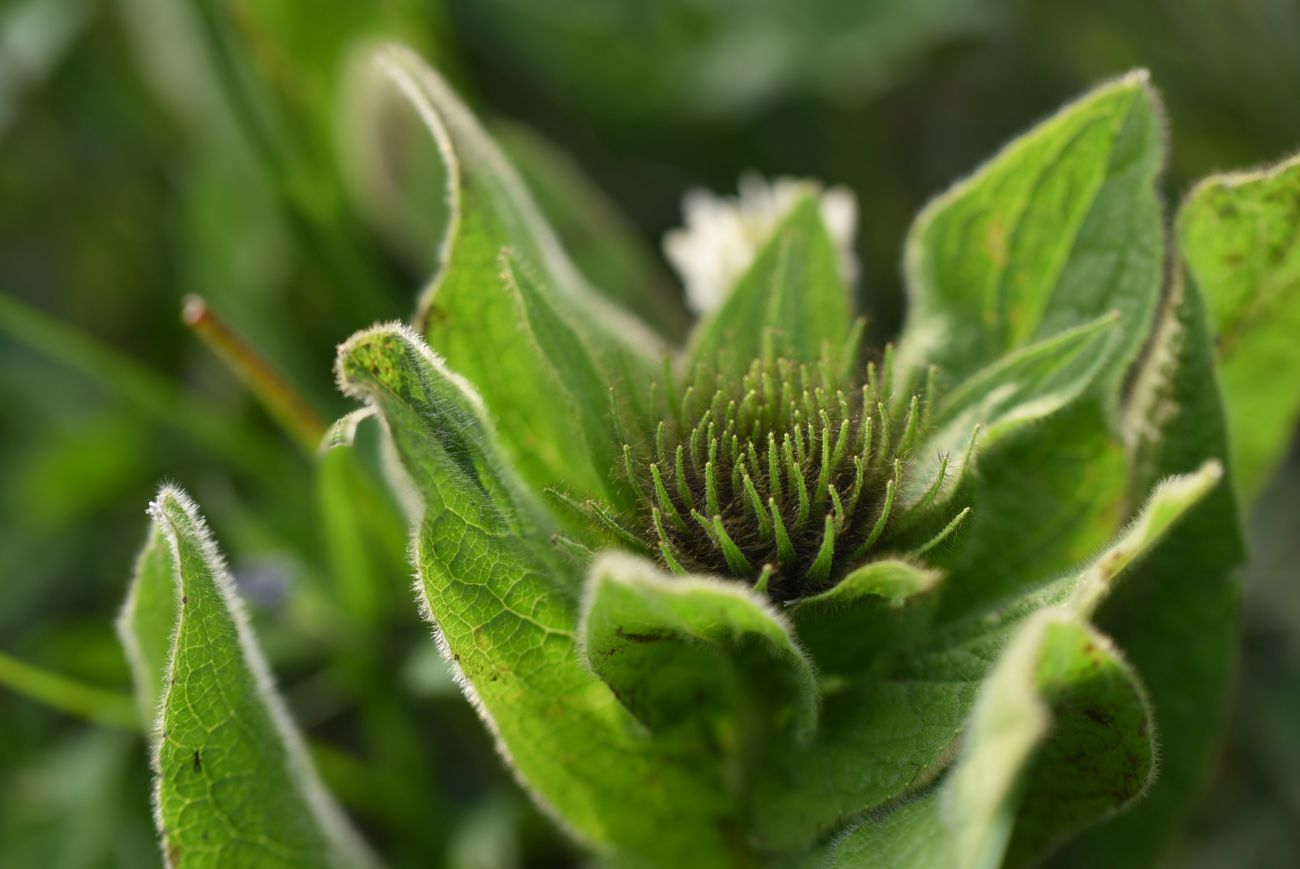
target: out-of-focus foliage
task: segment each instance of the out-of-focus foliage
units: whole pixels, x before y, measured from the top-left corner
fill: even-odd
[[[358,577],[405,577],[402,519],[370,468],[339,452],[319,463],[296,447],[177,319],[183,295],[198,292],[326,417],[343,408],[327,377],[334,344],[364,323],[409,313],[432,254],[394,248],[364,224],[344,185],[338,135],[341,69],[357,38],[393,37],[418,47],[489,115],[517,117],[554,142],[628,214],[617,246],[593,242],[584,256],[581,226],[546,189],[552,150],[525,131],[505,142],[580,267],[605,286],[634,274],[667,286],[653,251],[689,185],[730,188],[738,168],[821,177],[859,193],[864,294],[882,335],[900,318],[898,252],[911,214],[960,172],[1086,85],[1137,65],[1150,67],[1177,126],[1165,199],[1177,203],[1194,177],[1275,158],[1300,144],[1300,9],[1291,0],[1118,0],[889,2],[731,5],[693,0],[661,4],[434,0],[317,4],[298,0],[8,0],[0,4],[0,407],[0,653],[126,699],[130,680],[110,627],[140,536],[140,508],[166,474],[200,497],[237,562],[231,567],[327,783],[340,795],[388,793],[383,802],[349,807],[399,864],[435,850],[462,866],[544,861],[566,852],[517,798],[410,612],[408,589]],[[1289,865],[1296,851],[1299,710],[1285,702],[1300,681],[1300,607],[1296,607],[1295,471],[1284,468],[1251,517],[1255,559],[1245,578],[1247,640],[1231,737],[1216,787],[1189,840],[1213,861]],[[141,740],[125,731],[97,730],[6,690],[0,692],[0,865],[147,865],[156,855],[147,803],[121,797],[148,792]],[[377,669],[398,673],[412,698],[401,699],[372,677]],[[591,214],[609,208],[593,193]]]

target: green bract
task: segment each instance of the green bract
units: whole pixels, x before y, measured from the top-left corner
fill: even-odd
[[[1222,479],[1237,464],[1251,493],[1276,457],[1298,408],[1246,383],[1278,353],[1294,357],[1296,252],[1300,174],[1292,167],[1200,186],[1176,220],[1179,255],[1170,260],[1156,184],[1163,148],[1158,99],[1140,72],[1102,86],[1033,129],[922,212],[906,245],[910,314],[896,346],[868,349],[813,185],[794,199],[720,302],[686,335],[663,335],[586,281],[558,245],[513,169],[442,80],[404,49],[383,48],[358,94],[374,116],[398,93],[435,142],[445,187],[440,264],[413,321],[365,329],[338,348],[338,385],[365,406],[337,426],[330,444],[346,447],[361,415],[376,415],[391,443],[393,483],[413,506],[417,597],[457,678],[523,785],[553,820],[593,852],[630,865],[998,866],[1031,864],[1065,844],[1084,865],[1143,864],[1181,817],[1209,758],[1231,650],[1235,595],[1228,574],[1243,557],[1234,487]],[[203,525],[185,497],[165,489],[151,510],[156,523],[122,624],[148,710],[161,692],[158,811],[168,861],[188,865],[360,863],[365,859],[315,783],[266,676]],[[1230,448],[1215,368],[1230,386],[1227,423],[1262,419]],[[1215,351],[1210,326],[1230,336]]]

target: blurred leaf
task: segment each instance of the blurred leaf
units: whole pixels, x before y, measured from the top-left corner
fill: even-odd
[[[117,622],[117,633],[132,670],[140,716],[147,731],[157,719],[160,699],[163,694],[177,613],[175,580],[167,541],[160,527],[152,524],[148,538],[138,557],[126,600]]]
[[[92,337],[62,323],[10,296],[0,295],[0,330],[13,338],[103,384],[113,393],[132,403],[141,412],[178,431],[235,465],[253,472],[265,471],[282,466],[278,452],[246,428],[233,421],[229,413],[194,398],[171,381],[152,371],[136,360],[98,342]]]
[[[319,456],[316,474],[316,493],[321,529],[321,542],[334,582],[333,597],[343,613],[357,625],[374,628],[395,600],[407,598],[404,591],[393,594],[394,579],[404,574],[407,530],[404,518],[378,485],[370,470],[361,464],[361,457],[355,447],[327,450]]]
[[[66,677],[15,659],[0,652],[0,684],[24,696],[83,719],[122,728],[133,729],[138,726],[138,719],[128,698],[120,694],[83,684]]]
[[[1300,295],[1300,157],[1265,170],[1212,177],[1196,187],[1178,212],[1179,246],[1187,277],[1205,299],[1215,343],[1215,366],[1222,387],[1238,483],[1246,504],[1254,498],[1282,456],[1300,418]]]
[[[46,731],[49,742],[24,753],[12,769],[6,769],[5,787],[0,788],[0,865],[18,867],[47,867],[51,869],[113,869],[125,865],[138,866],[158,864],[157,847],[146,812],[138,811],[133,801],[123,799],[123,794],[145,790],[147,770],[135,737],[121,732],[92,729],[65,736],[61,731]]]
[[[1062,862],[1083,866],[1139,867],[1152,863],[1162,852],[1198,794],[1217,745],[1237,641],[1238,591],[1232,573],[1245,559],[1240,516],[1232,485],[1223,485],[1215,489],[1103,608],[1098,623],[1120,643],[1147,685],[1161,737],[1161,772],[1150,794],[1131,811],[1068,847]],[[1167,474],[1184,472],[1212,457],[1231,469],[1228,432],[1214,371],[1214,355],[1203,297],[1196,283],[1181,273],[1173,277],[1150,348],[1134,379],[1125,414],[1133,473],[1129,499]]]
[[[592,285],[653,326],[671,342],[687,332],[691,319],[667,274],[663,272],[655,254],[609,200],[583,174],[580,166],[566,153],[533,130],[515,123],[498,123],[492,126],[495,138],[520,173],[566,249]]]
[[[1125,477],[1123,450],[1115,420],[1120,381],[1146,337],[1160,293],[1164,247],[1160,210],[1154,184],[1163,154],[1158,101],[1143,72],[1135,72],[1092,91],[1007,145],[994,159],[925,207],[909,233],[905,263],[911,307],[899,347],[899,366],[905,373],[926,364],[937,364],[941,383],[954,384],[1007,353],[1115,311],[1118,317],[1093,387],[1045,422],[1007,438],[984,455],[971,497],[974,514],[954,563],[939,562],[951,573],[940,617],[955,617],[989,599],[1060,571],[1088,555],[1110,535],[1120,519]]]

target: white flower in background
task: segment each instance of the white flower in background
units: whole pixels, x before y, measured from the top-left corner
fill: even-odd
[[[699,316],[718,306],[776,227],[803,194],[820,192],[821,215],[836,248],[842,277],[850,284],[857,278],[858,264],[853,251],[858,209],[852,192],[841,186],[825,189],[816,181],[780,177],[771,182],[749,172],[739,179],[739,196],[719,196],[699,188],[688,190],[683,199],[685,226],[666,233],[663,244],[665,255],[684,283],[687,305]]]

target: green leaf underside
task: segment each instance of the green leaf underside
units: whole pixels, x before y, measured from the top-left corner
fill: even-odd
[[[602,375],[580,338],[557,313],[535,278],[510,250],[504,250],[500,258],[500,267],[506,290],[515,303],[519,320],[525,323],[529,334],[555,374],[577,429],[577,439],[584,441],[597,488],[591,493],[611,499],[610,482],[621,453],[622,440],[618,435],[611,414],[610,384]],[[571,489],[574,483],[565,481]]]
[[[145,544],[137,558],[133,577],[126,601],[117,621],[117,632],[130,666],[141,717],[148,729],[156,719],[171,647],[172,635],[177,613],[175,583],[170,552],[161,528],[153,523]]]
[[[943,576],[939,571],[896,559],[883,559],[855,569],[836,585],[823,593],[796,601],[789,613],[799,639],[822,673],[842,673],[860,677],[863,662],[880,660],[885,652],[899,648],[917,637],[929,623],[935,601],[933,592]]]
[[[852,818],[886,805],[925,786],[946,764],[981,684],[1020,625],[1043,608],[1061,608],[1084,620],[1113,588],[1117,577],[1162,540],[1177,520],[1212,491],[1223,474],[1217,463],[1209,463],[1194,474],[1172,478],[1157,489],[1137,519],[1108,547],[1083,568],[1029,590],[958,622],[925,632],[912,646],[900,650],[889,670],[824,698],[820,733],[810,746],[773,755],[771,775],[758,782],[756,829],[762,831],[767,848],[798,851]]]
[[[1155,305],[1162,269],[1163,241],[1154,182],[1161,163],[1162,143],[1155,97],[1144,73],[1134,73],[1091,92],[1016,140],[971,177],[926,207],[909,233],[906,258],[910,306],[899,355],[902,369],[936,363],[945,377],[958,379],[1000,358],[1007,351],[1082,324],[1109,310],[1119,311],[1121,327],[1109,361],[1116,380],[1144,341]]]
[[[676,857],[704,865],[725,863],[740,831],[738,810],[717,763],[698,741],[683,734],[648,737],[643,726],[620,704],[614,693],[582,664],[573,636],[578,614],[578,571],[550,546],[548,526],[514,494],[518,488],[492,449],[492,440],[467,388],[412,334],[395,326],[363,332],[340,348],[339,373],[344,391],[373,403],[385,421],[403,465],[426,502],[415,544],[420,594],[437,628],[445,651],[459,671],[464,689],[497,737],[502,752],[542,807],[583,841],[598,850],[665,859]]]
[[[451,217],[443,243],[441,268],[421,300],[417,322],[428,340],[456,371],[473,381],[500,427],[502,445],[521,474],[533,485],[578,484],[587,491],[599,491],[600,480],[592,471],[583,439],[573,437],[573,420],[564,402],[555,400],[556,378],[551,362],[524,330],[514,303],[500,288],[499,255],[504,247],[539,275],[535,284],[559,319],[582,337],[605,376],[629,396],[641,396],[656,369],[659,343],[648,329],[588,288],[559,247],[516,173],[441,78],[407,50],[390,46],[377,53],[375,66],[386,87],[396,87],[421,117],[438,147],[447,168]]]
[[[979,425],[975,452],[988,451],[1014,431],[1056,413],[1085,392],[1104,365],[1119,318],[1113,313],[1013,351],[973,375],[939,400],[933,431],[918,450],[922,469],[910,479],[924,481],[932,479],[942,456],[949,457],[949,477],[954,480],[961,480],[968,446]],[[925,496],[923,487],[916,483],[912,491],[904,491],[904,505]]]
[[[1245,559],[1238,510],[1231,486],[1218,486],[1098,611],[1098,624],[1121,646],[1146,683],[1161,733],[1161,772],[1150,793],[1134,808],[1070,844],[1062,855],[1062,865],[1136,867],[1152,864],[1199,793],[1216,748],[1237,638],[1237,589],[1230,572]],[[1134,382],[1125,419],[1131,443],[1134,495],[1166,474],[1188,471],[1208,458],[1226,458],[1229,440],[1219,393],[1215,388],[1214,355],[1202,296],[1193,281],[1173,281],[1150,350]]]
[[[175,630],[158,721],[155,752],[156,810],[167,865],[193,867],[244,865],[275,866],[368,866],[371,860],[317,780],[253,638],[231,579],[195,506],[182,492],[165,487],[150,507],[151,516],[167,542],[174,582]]]
[[[765,602],[738,584],[709,578],[668,576],[648,561],[609,554],[594,564],[588,581],[579,622],[578,643],[586,662],[638,719],[656,731],[679,725],[715,724],[752,731],[776,720],[804,740],[815,730],[818,710],[818,688],[812,664],[795,642],[785,622]]]
[[[881,818],[867,822],[838,840],[831,849],[830,865],[900,867],[954,866],[978,869],[1029,864],[1061,838],[1141,795],[1155,769],[1151,716],[1135,675],[1105,638],[1069,612],[1049,608],[1023,625],[982,687],[959,759],[940,784]]]
[[[1300,416],[1300,292],[1300,158],[1294,158],[1266,171],[1212,177],[1196,187],[1179,211],[1178,241],[1187,279],[1198,287],[1208,305],[1210,323],[1217,339],[1215,356],[1231,433],[1235,476],[1247,502],[1257,494],[1287,448]]]
[[[764,341],[772,341],[772,349],[778,354],[809,363],[816,362],[825,341],[837,350],[846,338],[853,321],[848,292],[839,271],[836,251],[821,217],[818,197],[812,193],[800,199],[776,228],[719,307],[696,327],[689,355],[690,362],[710,362],[720,353],[743,365],[764,353]]]

